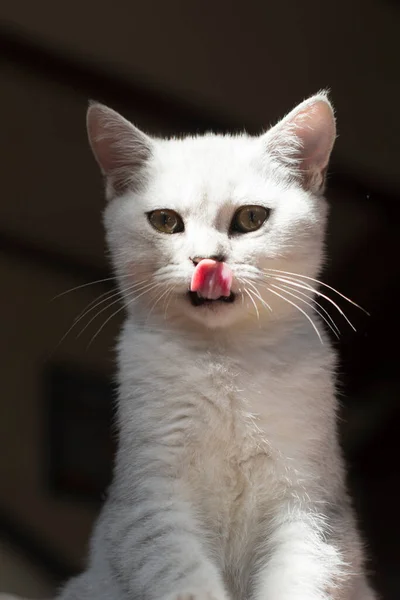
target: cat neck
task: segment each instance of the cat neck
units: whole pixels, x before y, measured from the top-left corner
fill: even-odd
[[[278,344],[295,342],[296,337],[309,338],[312,345],[321,343],[307,321],[294,314],[284,320],[274,320],[259,322],[253,320],[227,327],[210,329],[194,322],[180,321],[169,322],[162,319],[154,319],[150,322],[144,321],[138,321],[131,316],[126,319],[123,336],[123,340],[136,340],[139,344],[141,339],[156,344],[176,344],[182,348],[195,349],[208,352],[229,353],[245,348],[268,347],[273,347]]]

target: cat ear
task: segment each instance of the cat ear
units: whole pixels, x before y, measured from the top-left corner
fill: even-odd
[[[89,140],[94,155],[107,182],[107,193],[111,195],[115,194],[120,195],[129,189],[137,189],[143,180],[144,168],[152,153],[152,140],[118,113],[104,105],[97,103],[90,103],[87,115],[87,128]]]
[[[322,92],[310,98],[299,105],[275,126],[264,135],[268,153],[279,163],[290,170],[291,174],[297,178],[305,189],[319,194],[323,191],[327,167],[336,136],[336,128],[333,108],[329,101],[326,93]]]

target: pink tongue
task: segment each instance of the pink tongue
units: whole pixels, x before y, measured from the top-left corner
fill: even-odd
[[[206,299],[215,300],[223,296],[228,298],[231,292],[232,278],[232,273],[230,269],[225,263],[216,261],[209,259],[202,259],[197,265],[193,274],[189,291],[196,292],[202,297]]]

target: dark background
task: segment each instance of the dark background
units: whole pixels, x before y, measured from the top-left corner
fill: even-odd
[[[356,334],[341,321],[339,386],[341,403],[340,428],[349,470],[349,483],[369,550],[371,575],[384,600],[400,598],[400,520],[398,506],[400,438],[399,297],[400,137],[400,3],[393,1],[347,2],[268,2],[264,0],[199,2],[172,0],[165,2],[18,2],[3,2],[0,9],[0,122],[1,126],[0,293],[0,589],[33,597],[50,596],[61,581],[84,566],[87,540],[109,473],[115,435],[110,427],[113,401],[113,345],[122,313],[115,315],[88,348],[91,337],[120,304],[103,311],[100,294],[113,291],[112,281],[85,284],[110,277],[101,224],[102,199],[101,180],[89,150],[85,130],[85,113],[89,97],[108,103],[150,133],[166,135],[190,132],[239,130],[262,131],[302,100],[322,88],[330,88],[337,115],[339,133],[329,176],[330,225],[328,235],[329,260],[322,278],[371,312],[370,316],[341,304],[357,328]],[[86,305],[90,312],[62,339]],[[55,296],[78,286],[83,286],[52,301]]]

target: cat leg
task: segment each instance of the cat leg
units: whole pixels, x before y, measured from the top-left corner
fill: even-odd
[[[205,545],[207,537],[192,514],[189,504],[181,499],[170,499],[170,488],[160,495],[160,482],[157,482],[158,491],[156,497],[148,487],[139,491],[141,500],[134,505],[108,504],[99,525],[102,534],[94,544],[107,542],[107,554],[111,571],[126,599],[140,600],[228,600],[222,577],[217,567],[212,561]]]
[[[349,594],[344,592],[342,582],[346,574],[346,569],[339,551],[334,545],[327,542],[323,529],[325,520],[316,514],[287,508],[276,520],[273,532],[268,537],[268,542],[261,551],[265,558],[260,561],[255,580],[253,600],[351,600]]]

